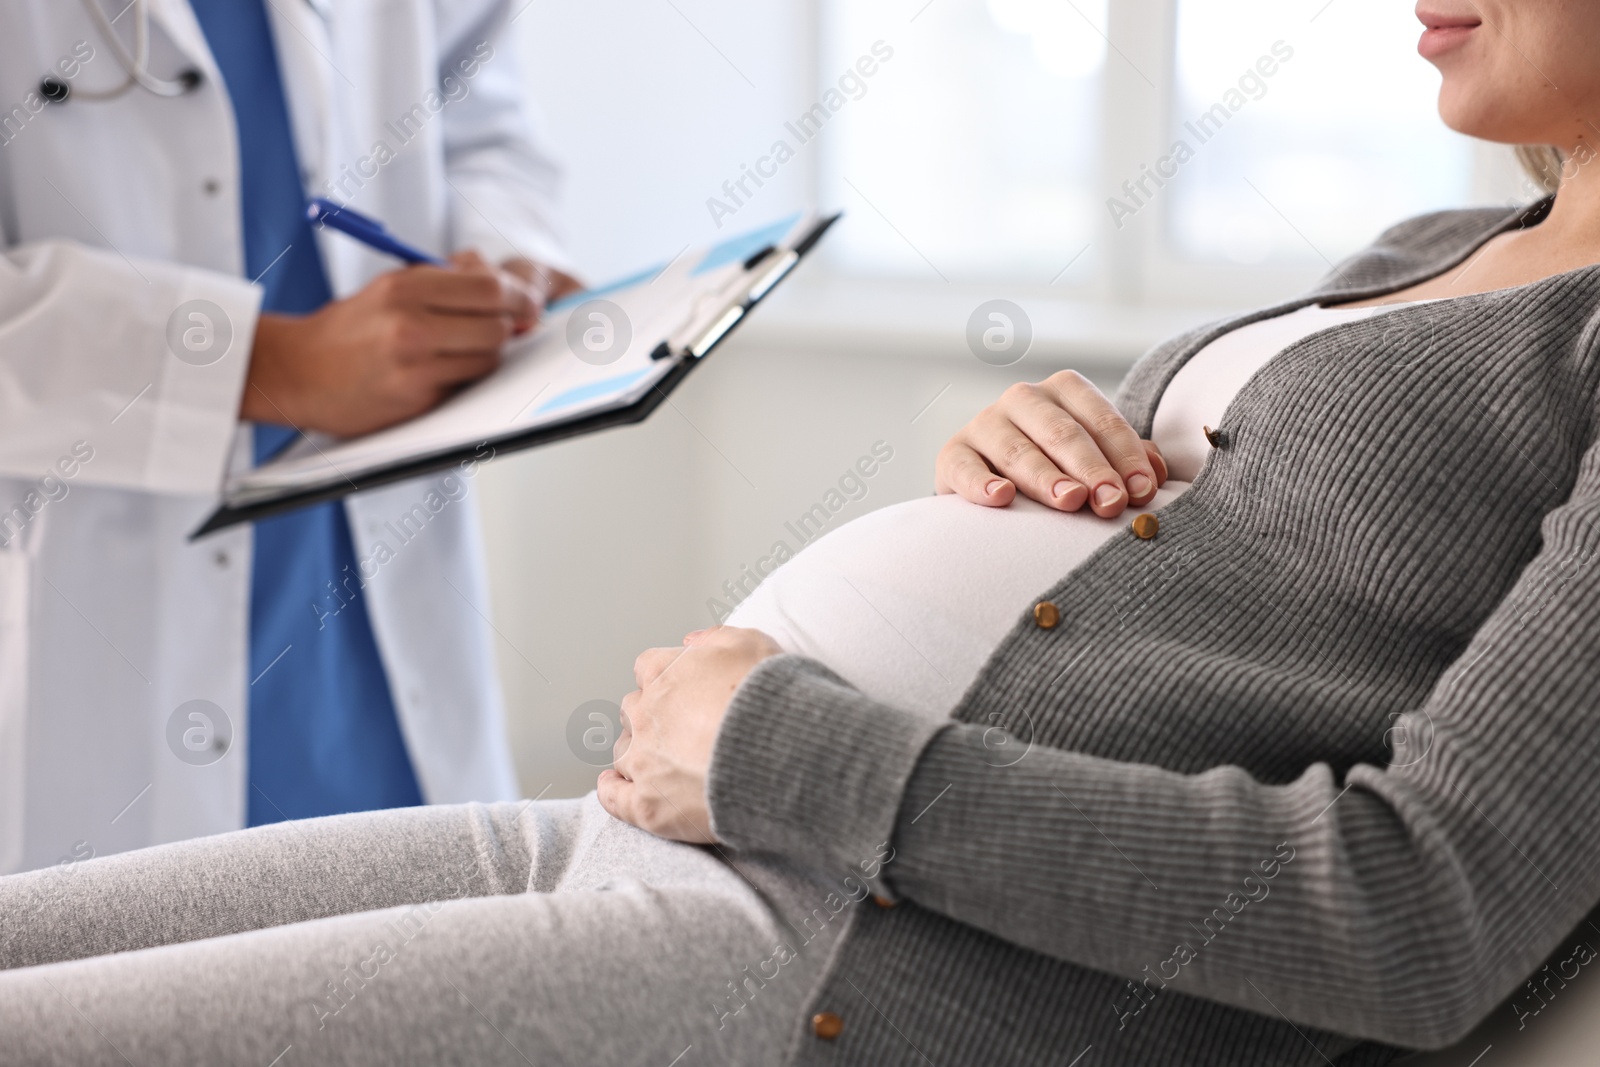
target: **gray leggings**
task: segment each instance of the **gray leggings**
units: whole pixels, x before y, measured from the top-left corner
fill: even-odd
[[[804,1008],[853,909],[820,880],[773,862],[731,861],[716,851],[663,841],[610,818],[591,795],[581,800],[405,809],[279,824],[0,878],[0,1063],[7,1064],[491,1064],[635,1064],[647,1067],[781,1063],[801,1033]]]

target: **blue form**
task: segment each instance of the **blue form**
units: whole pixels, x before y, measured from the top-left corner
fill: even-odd
[[[786,218],[763,228],[733,237],[709,249],[691,273],[696,276],[736,261],[742,261],[767,246],[776,244],[789,234],[803,214],[798,212]]]
[[[539,413],[551,411],[622,390],[648,373],[651,368],[645,368],[598,381],[570,388],[544,404],[538,409]]]
[[[341,502],[331,502],[256,522],[250,609],[249,774],[248,824],[422,803],[421,792],[403,739],[365,604],[350,528]],[[246,270],[264,286],[263,311],[307,314],[333,298],[310,227],[272,35],[262,0],[191,0],[231,98],[238,128]],[[253,451],[258,465],[298,438],[293,428],[257,425]]]
[[[597,288],[572,293],[548,304],[546,311],[555,312],[652,281],[668,267],[671,263],[662,263],[657,265],[603,285]]]

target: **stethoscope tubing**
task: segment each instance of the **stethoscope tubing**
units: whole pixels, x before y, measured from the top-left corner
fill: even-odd
[[[164,79],[151,74],[148,68],[149,40],[149,15],[146,0],[130,0],[122,12],[132,10],[134,17],[134,43],[131,53],[118,34],[112,18],[106,14],[98,0],[80,0],[127,76],[121,84],[113,88],[93,91],[72,88],[63,80],[50,75],[42,79],[38,88],[45,99],[58,104],[74,98],[90,101],[106,101],[118,98],[137,85],[157,96],[171,98],[184,95],[196,89],[202,80],[201,72],[193,68],[186,69],[173,79]]]

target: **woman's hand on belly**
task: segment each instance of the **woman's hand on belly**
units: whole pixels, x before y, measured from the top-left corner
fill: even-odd
[[[723,626],[686,635],[682,648],[649,648],[635,660],[636,690],[622,699],[623,730],[614,747],[614,766],[600,773],[597,785],[598,800],[611,815],[664,838],[695,843],[715,842],[710,826],[707,781],[714,742],[723,716],[737,688],[760,661],[783,651],[772,639],[759,630]]]
[[[995,507],[1010,505],[1018,488],[1027,496],[1062,511],[1078,511],[1087,501],[1096,515],[1107,518],[1119,516],[1129,504],[1141,505],[1149,501],[1167,477],[1167,468],[1155,443],[1142,440],[1115,407],[1084,375],[1064,370],[1038,383],[1016,383],[949,440],[938,455],[935,484],[939,493],[957,493],[971,502]]]

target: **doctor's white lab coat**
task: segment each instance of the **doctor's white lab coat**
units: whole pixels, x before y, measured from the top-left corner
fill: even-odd
[[[78,0],[19,0],[0,13],[0,398],[0,873],[236,828],[245,820],[251,529],[239,526],[191,544],[187,536],[215,506],[225,473],[248,460],[249,438],[236,420],[261,292],[243,273],[236,130],[227,94],[187,0],[151,0],[151,72],[166,78],[193,67],[205,78],[193,93],[164,99],[136,87],[115,100],[42,105],[39,80],[53,74],[81,92],[117,85],[125,72]],[[529,129],[511,43],[496,36],[513,11],[501,0],[276,0],[268,5],[305,186],[384,220],[401,239],[436,252],[475,247],[494,260],[517,254],[563,267],[551,210],[559,174]],[[430,803],[511,798],[517,790],[503,732],[470,470],[364,493],[345,502],[359,559],[384,558],[361,576],[329,575],[326,589],[306,592],[308,612],[337,608],[340,584],[364,580],[373,629],[424,796]],[[175,310],[194,299],[220,307],[232,342],[214,363],[178,358],[168,337]],[[343,297],[394,264],[336,235],[318,234],[333,289]],[[227,721],[176,714],[192,701],[208,701]],[[116,24],[130,41],[134,10]],[[272,669],[293,669],[292,648]],[[211,737],[211,755],[189,743]]]

